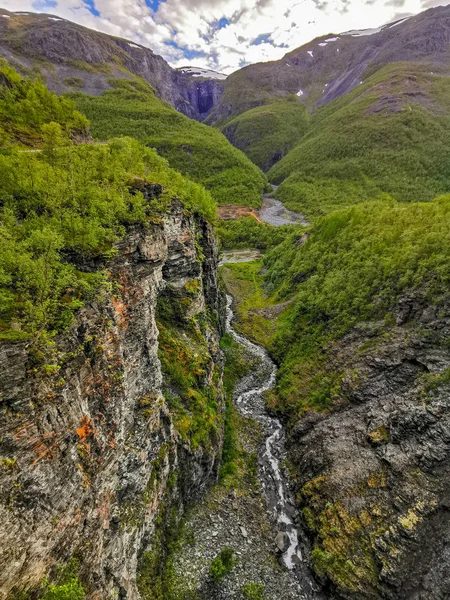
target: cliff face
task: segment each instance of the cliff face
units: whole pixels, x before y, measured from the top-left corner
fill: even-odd
[[[217,251],[215,239],[208,224],[201,219],[186,215],[176,201],[159,225],[131,230],[117,247],[118,253],[106,266],[112,290],[108,300],[83,307],[67,334],[57,337],[51,366],[43,363],[41,356],[24,342],[4,342],[0,347],[0,498],[1,598],[10,598],[15,592],[36,588],[53,565],[77,557],[81,565],[80,574],[92,598],[138,598],[136,580],[139,561],[144,551],[161,552],[167,511],[181,515],[185,504],[197,498],[216,477],[216,466],[221,450],[222,395],[221,386],[222,359],[218,344],[221,328],[218,310],[222,301],[216,281]],[[194,424],[184,433],[179,423],[189,421],[191,409],[181,397],[176,381],[167,377],[162,368],[165,358],[158,340],[162,306],[177,306],[176,336],[188,348],[195,344],[195,354],[202,353],[202,369],[193,386],[196,392],[214,398],[213,424],[203,437],[193,441]],[[180,354],[172,362],[182,364],[188,359]],[[155,520],[161,520],[155,537]]]
[[[291,454],[297,467],[299,500],[304,519],[314,540],[313,561],[316,571],[341,597],[357,599],[374,598],[433,600],[450,597],[450,527],[449,514],[450,396],[449,378],[450,356],[448,345],[450,322],[448,307],[433,306],[416,296],[404,297],[393,312],[395,324],[383,332],[383,323],[364,323],[347,334],[328,354],[328,373],[341,373],[342,386],[340,403],[327,414],[307,413],[290,431]]]

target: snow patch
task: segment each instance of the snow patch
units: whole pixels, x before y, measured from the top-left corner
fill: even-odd
[[[325,40],[326,43],[327,41],[327,43],[336,41],[340,38],[338,37],[332,37]]]
[[[141,47],[133,43],[128,43],[129,47],[138,49],[142,49]]]
[[[288,63],[285,64],[289,67],[290,67],[292,66]]]
[[[27,12],[17,12],[14,14],[19,15],[28,16],[31,14]]]
[[[225,80],[227,77],[227,75],[208,69],[204,69],[196,67],[182,67],[178,69],[178,70],[184,73],[192,75],[194,77],[203,77],[211,79],[221,80]]]
[[[58,21],[62,21],[62,19],[53,17],[48,17],[48,19],[56,22]]]
[[[313,59],[314,56],[312,51],[307,51],[307,52]]]
[[[369,29],[359,30],[354,30],[348,31],[342,34],[343,35],[349,35],[353,37],[369,36],[380,32],[384,27],[385,26],[381,26],[381,27]]]
[[[304,95],[304,92],[300,89],[297,93],[296,95],[300,97]]]
[[[403,19],[399,21],[398,21],[393,24],[388,27],[391,28],[392,28],[408,20],[409,20],[410,17],[408,17]]]
[[[327,43],[325,42],[321,42],[323,43],[319,43],[319,46],[323,47],[327,46]]]
[[[8,15],[0,15],[4,18],[5,18],[9,19],[11,17]]]
[[[339,47],[338,49],[337,47],[336,52],[339,53],[340,51]]]

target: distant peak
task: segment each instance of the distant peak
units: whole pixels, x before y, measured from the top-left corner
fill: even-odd
[[[227,77],[227,75],[217,72],[213,70],[203,68],[190,66],[181,67],[176,70],[190,75],[194,77],[202,77],[210,79],[225,80]]]

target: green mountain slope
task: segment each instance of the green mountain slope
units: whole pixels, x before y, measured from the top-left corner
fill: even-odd
[[[153,89],[143,79],[135,78],[131,80],[109,80],[114,90],[106,91],[100,98],[77,93],[73,97],[78,107],[90,119],[92,135],[97,139],[104,140],[114,136],[122,135],[135,137],[146,145],[156,148],[159,154],[167,158],[171,166],[206,187],[218,203],[233,203],[259,206],[265,182],[265,178],[261,171],[241,152],[233,147],[221,133],[186,117],[155,96]]]
[[[241,150],[257,165],[264,171],[268,170],[292,148],[298,143],[307,130],[309,118],[305,105],[294,95],[290,95],[285,98],[276,100],[268,104],[247,111],[230,121],[222,130],[226,137],[233,145]]]
[[[291,208],[299,209],[314,217],[336,208],[375,198],[387,194],[399,201],[405,202],[430,200],[436,195],[450,190],[450,147],[448,143],[450,131],[450,80],[443,72],[431,71],[431,66],[409,63],[397,63],[381,70],[369,77],[356,89],[325,107],[317,110],[312,119],[309,131],[297,146],[269,171],[269,179],[275,183],[282,183],[276,195]]]
[[[59,98],[48,90],[44,83],[23,78],[0,57],[0,147],[13,143],[36,146],[43,143],[43,134],[42,127],[52,121],[62,126],[66,133],[74,137],[87,137],[88,125],[87,119],[77,111],[74,102],[68,99]]]

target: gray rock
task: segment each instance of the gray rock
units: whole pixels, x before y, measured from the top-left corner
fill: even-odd
[[[275,539],[275,543],[280,552],[285,553],[288,549],[290,544],[290,540],[288,534],[284,532],[278,532]]]

